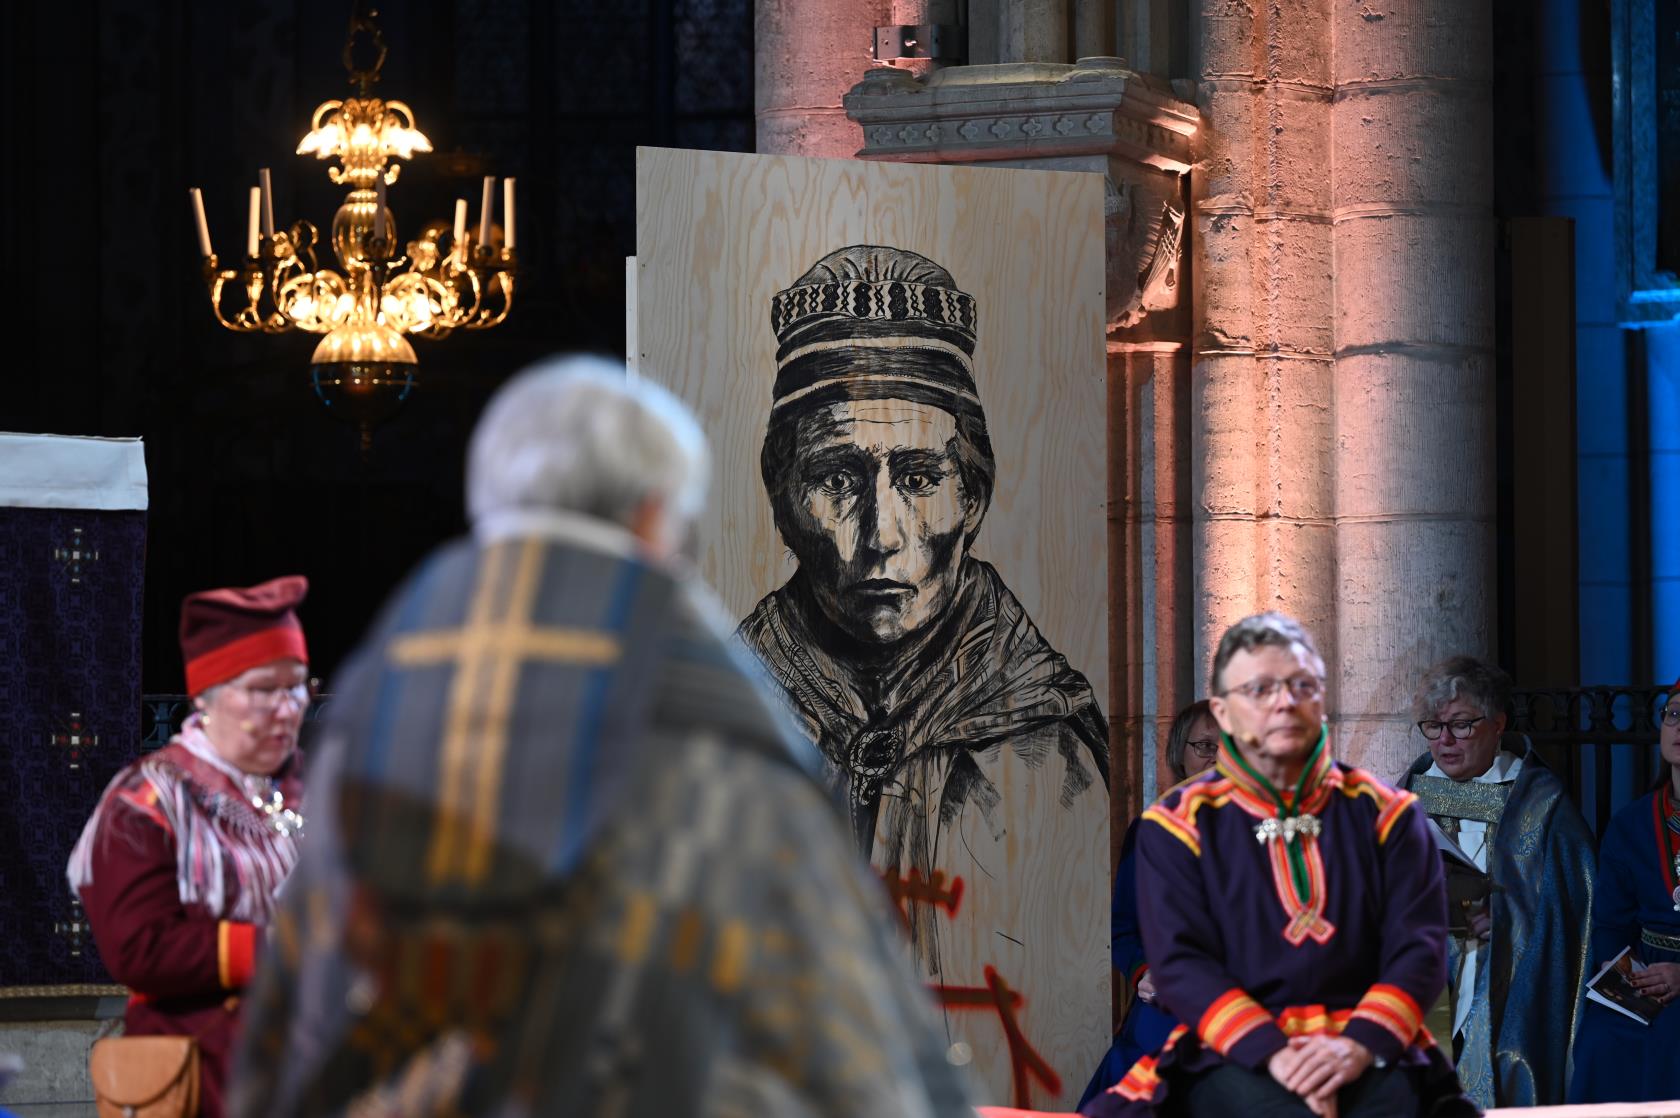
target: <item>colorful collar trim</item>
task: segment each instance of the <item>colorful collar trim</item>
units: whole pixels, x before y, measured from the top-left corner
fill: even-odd
[[[1326,724],[1312,749],[1295,789],[1280,791],[1248,763],[1228,733],[1220,732],[1221,747],[1216,764],[1217,771],[1232,782],[1236,791],[1257,814],[1283,819],[1315,813],[1324,806],[1334,783],[1331,776],[1335,772]]]

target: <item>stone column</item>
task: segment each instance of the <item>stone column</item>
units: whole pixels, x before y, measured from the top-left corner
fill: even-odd
[[[1332,666],[1332,697],[1340,754],[1390,778],[1421,749],[1408,702],[1420,670],[1450,653],[1491,656],[1495,631],[1494,223],[1492,213],[1491,5],[1485,0],[1391,0],[1380,5],[1334,5],[1333,187],[1335,266],[1335,485],[1338,660]]]
[[[1069,38],[1069,0],[1000,0],[999,58],[1002,63],[1068,63],[1072,61]]]
[[[872,65],[873,28],[890,24],[892,0],[756,0],[755,112],[757,123],[757,151],[766,154],[787,154],[836,158],[852,157],[863,143],[858,128],[846,116],[840,100]]]
[[[1070,25],[1073,58],[1111,56],[1117,54],[1116,7],[1114,0],[1071,0]]]
[[[1203,690],[1192,668],[1192,621],[1190,479],[1190,354],[1187,342],[1171,339],[1169,331],[1155,331],[1157,338],[1111,338],[1108,346],[1110,498],[1109,502],[1111,694],[1109,717],[1118,741],[1111,781],[1115,843],[1124,835],[1124,823],[1176,781],[1165,761],[1165,743],[1175,712]]]
[[[1193,669],[1201,695],[1217,639],[1229,623],[1259,609],[1279,609],[1297,616],[1314,632],[1329,663],[1336,663],[1331,243],[1329,151],[1331,21],[1329,0],[1281,0],[1265,5],[1232,5],[1223,0],[1203,0],[1199,16],[1201,47],[1199,92],[1205,156],[1193,177],[1192,270],[1195,286],[1192,422],[1193,537],[1196,580]]]

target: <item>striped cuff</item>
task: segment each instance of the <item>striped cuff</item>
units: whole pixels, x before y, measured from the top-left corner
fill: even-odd
[[[218,978],[224,989],[242,989],[250,980],[254,972],[256,956],[257,928],[254,924],[222,921],[217,924],[217,956]]]
[[[1388,1060],[1394,1059],[1417,1038],[1422,1024],[1423,1014],[1416,1001],[1406,991],[1394,986],[1380,983],[1372,986],[1354,1009],[1344,1034],[1366,1046],[1375,1056]]]
[[[1270,1014],[1241,989],[1234,987],[1218,998],[1200,1018],[1196,1030],[1203,1043],[1226,1059],[1256,1070],[1275,1052],[1288,1042]]]
[[[1146,962],[1139,962],[1131,971],[1129,975],[1129,983],[1134,993],[1142,980],[1147,975],[1148,967]]]

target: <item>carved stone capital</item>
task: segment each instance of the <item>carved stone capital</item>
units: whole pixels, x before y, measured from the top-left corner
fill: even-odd
[[[1121,59],[1087,57],[1074,65],[1035,63],[948,67],[921,80],[901,69],[874,67],[843,99],[847,115],[862,128],[865,141],[860,158],[922,162],[977,162],[1103,153],[1175,174],[1186,172],[1194,158],[1198,116],[1196,108],[1177,99],[1165,83],[1127,70]]]
[[[862,127],[865,144],[858,157],[889,161],[971,164],[1090,171],[1104,173],[1108,327],[1110,334],[1135,328],[1149,313],[1179,306],[1184,217],[1181,178],[1196,157],[1197,108],[1176,98],[1170,85],[1129,71],[1119,58],[1087,58],[1075,64],[1023,63],[945,68],[922,78],[891,66],[872,69],[843,99],[848,116]]]

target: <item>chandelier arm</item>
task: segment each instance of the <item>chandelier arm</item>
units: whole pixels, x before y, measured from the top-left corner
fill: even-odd
[[[471,297],[461,304],[457,325],[471,329],[481,313],[483,301],[483,286],[479,269],[470,265],[463,270]]]
[[[514,286],[512,273],[505,270],[497,270],[492,277],[493,284],[501,294],[500,311],[467,325],[469,329],[487,329],[501,324],[507,317],[512,307]]]
[[[229,281],[239,278],[240,273],[233,270],[223,270],[218,267],[217,256],[211,255],[205,259],[204,270],[213,313],[218,322],[227,329],[237,332],[249,332],[254,328],[241,324],[241,314],[235,314],[234,320],[230,321],[223,310],[221,302],[224,288]]]

